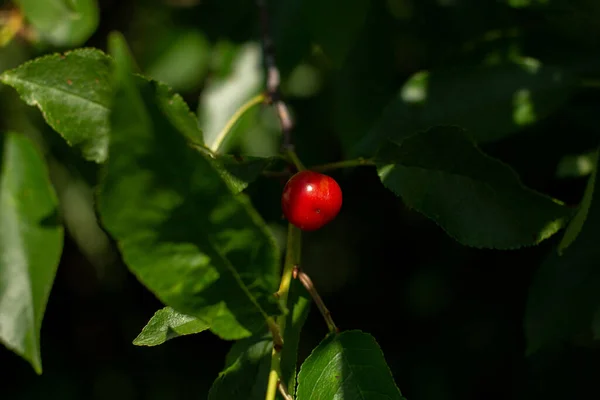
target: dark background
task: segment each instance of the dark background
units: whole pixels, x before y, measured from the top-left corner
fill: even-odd
[[[411,400],[600,398],[600,352],[594,343],[575,344],[566,342],[526,357],[523,321],[528,290],[535,270],[558,242],[560,234],[534,248],[510,251],[478,250],[460,246],[431,221],[404,206],[400,200],[382,186],[374,168],[367,167],[334,172],[344,192],[344,206],[338,218],[324,229],[304,235],[303,266],[314,280],[340,329],[361,329],[376,336],[402,393]],[[352,41],[339,36],[338,25],[352,19],[353,2],[276,0],[271,15],[285,93],[297,121],[294,137],[301,160],[310,165],[342,159],[413,72],[438,66],[476,64],[492,51],[502,56],[514,48],[545,63],[576,69],[584,76],[600,69],[600,7],[594,0],[509,2],[472,0],[406,0],[372,1],[364,23]],[[96,180],[96,166],[81,161],[43,122],[38,111],[22,104],[11,89],[1,88],[0,128],[24,129],[43,138],[48,147],[53,179],[60,196],[68,232],[64,252],[44,319],[41,338],[44,374],[37,377],[27,363],[0,347],[2,399],[203,399],[221,369],[230,344],[208,333],[178,338],[156,348],[137,348],[130,343],[161,304],[121,264],[113,246],[93,222],[91,188]],[[255,2],[238,0],[170,1],[101,0],[101,25],[86,45],[105,49],[107,33],[117,29],[125,34],[142,72],[166,81],[182,94],[192,109],[212,117],[203,97],[219,83],[232,82],[241,53],[260,38]],[[483,145],[485,152],[513,165],[526,185],[574,205],[580,202],[587,177],[557,177],[557,168],[564,155],[593,151],[598,137],[597,120],[600,98],[594,88],[581,90],[549,116],[500,141]],[[229,151],[266,156],[277,150],[280,139],[272,112],[256,108],[239,123],[227,145]],[[285,228],[279,202],[283,181],[261,178],[246,191],[280,240]],[[340,50],[349,42],[348,56],[338,66],[314,47],[303,23],[314,20]],[[326,334],[326,326],[314,307],[302,332],[299,358],[303,360]],[[53,49],[34,47],[18,40],[0,51],[0,66],[5,69]],[[480,40],[487,32],[514,28],[518,34],[488,42],[472,50],[464,50],[467,42]],[[233,92],[242,102],[260,90],[260,86],[242,84]],[[237,107],[217,104],[217,109],[229,116]]]

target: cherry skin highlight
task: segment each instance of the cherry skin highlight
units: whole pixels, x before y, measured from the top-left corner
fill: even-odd
[[[337,182],[329,176],[312,171],[305,170],[297,173],[289,179],[284,188],[282,196],[282,206],[283,212],[287,220],[294,225],[304,231],[312,231],[320,228],[334,219],[340,211],[342,203],[342,192]]]

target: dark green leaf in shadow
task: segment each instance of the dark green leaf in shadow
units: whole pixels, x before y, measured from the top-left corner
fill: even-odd
[[[460,128],[453,127],[438,127],[410,137],[400,142],[389,142],[379,154],[378,167],[380,177],[385,186],[403,199],[406,205],[419,211],[442,227],[448,234],[464,245],[481,248],[511,249],[534,245],[556,233],[565,223],[571,210],[552,199],[523,186],[515,172],[506,165],[482,153]]]
[[[334,65],[338,67],[343,64],[349,51],[350,51],[363,27],[370,8],[370,0],[351,0],[345,1],[342,6],[338,1],[332,0],[305,0],[303,3],[303,15],[305,19],[307,28],[313,39],[322,49],[325,54],[330,58]]]
[[[46,42],[59,47],[76,47],[81,45],[93,34],[97,27],[99,22],[99,10],[96,0],[15,0],[26,18],[30,22],[42,41]]]
[[[108,231],[117,241],[125,262],[138,279],[162,301],[180,312],[196,317],[206,322],[214,333],[225,339],[241,339],[264,329],[266,317],[281,312],[273,295],[276,290],[279,272],[279,257],[275,242],[264,222],[243,195],[235,195],[209,157],[189,147],[184,136],[165,114],[155,96],[152,85],[132,79],[129,66],[131,62],[126,45],[119,35],[112,35],[110,42],[112,54],[116,61],[114,110],[111,116],[110,156],[105,169],[98,202],[101,219]]]
[[[297,400],[332,400],[336,399],[353,400],[378,400],[382,399],[399,400],[403,399],[400,391],[396,385],[379,345],[371,335],[358,331],[348,331],[335,335],[331,335],[324,339],[313,351],[303,364],[298,377],[298,383]]]
[[[543,347],[570,340],[582,333],[588,334],[594,327],[594,317],[600,305],[600,268],[600,247],[597,242],[600,235],[600,207],[599,184],[597,179],[590,177],[589,185],[578,215],[572,222],[573,226],[568,236],[566,232],[561,244],[562,256],[556,250],[551,253],[536,273],[529,291],[524,325],[527,342],[527,353],[531,354]],[[571,243],[566,248],[565,243]]]
[[[301,331],[310,310],[311,301],[309,295],[299,281],[294,279],[291,283],[287,307],[289,311],[286,317],[286,322],[284,334],[284,338],[285,342],[282,350],[281,359],[282,380],[286,383],[288,391],[291,395],[295,397],[296,387],[297,361],[298,349]]]
[[[208,398],[210,400],[226,400],[233,399],[264,400],[266,391],[271,362],[272,344],[272,339],[270,335],[262,335],[243,339],[235,343],[226,357],[226,363],[225,368],[220,374],[211,387]]]
[[[576,213],[568,225],[561,241],[558,246],[558,250],[559,256],[569,246],[570,246],[577,237],[581,230],[586,220],[590,206],[592,201],[597,173],[597,168],[594,167],[593,171],[588,181],[581,204],[580,204]],[[597,153],[591,158],[595,167],[597,164],[598,154]]]
[[[481,143],[495,141],[517,132],[524,127],[532,124],[548,116],[569,100],[577,86],[577,81],[569,69],[548,65],[542,65],[533,59],[523,58],[516,62],[488,65],[450,67],[443,69],[419,72],[408,80],[398,94],[383,111],[382,115],[367,135],[357,146],[356,154],[361,155],[372,155],[387,139],[398,140],[437,125],[457,125],[467,130],[476,142]]]
[[[40,348],[40,330],[47,302],[53,283],[61,255],[63,243],[63,229],[59,222],[57,213],[58,201],[49,179],[47,168],[41,155],[32,143],[22,135],[10,133],[2,135],[0,186],[0,280],[0,342],[29,362],[39,375],[42,371]]]
[[[156,346],[176,337],[181,336],[199,333],[209,329],[209,326],[204,322],[194,317],[177,312],[170,307],[166,307],[157,311],[133,342],[134,345],[141,346]]]

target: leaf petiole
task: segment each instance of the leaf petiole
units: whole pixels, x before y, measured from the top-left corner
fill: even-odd
[[[246,112],[254,106],[263,103],[265,100],[265,95],[262,93],[255,96],[249,100],[240,107],[236,111],[227,122],[223,129],[219,133],[212,144],[208,146],[212,152],[217,153],[229,132],[230,132],[232,128],[240,119]]]

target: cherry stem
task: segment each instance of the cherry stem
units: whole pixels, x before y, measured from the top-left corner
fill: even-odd
[[[293,277],[299,280],[310,294],[323,317],[331,333],[336,333],[340,331],[335,324],[333,320],[330,312],[325,305],[321,297],[315,287],[310,277],[306,273],[302,271],[298,265],[295,265],[293,272]]]
[[[305,167],[303,164],[300,160],[295,151],[291,149],[287,149],[286,152],[290,162],[295,166],[298,171],[302,171],[307,169]]]

